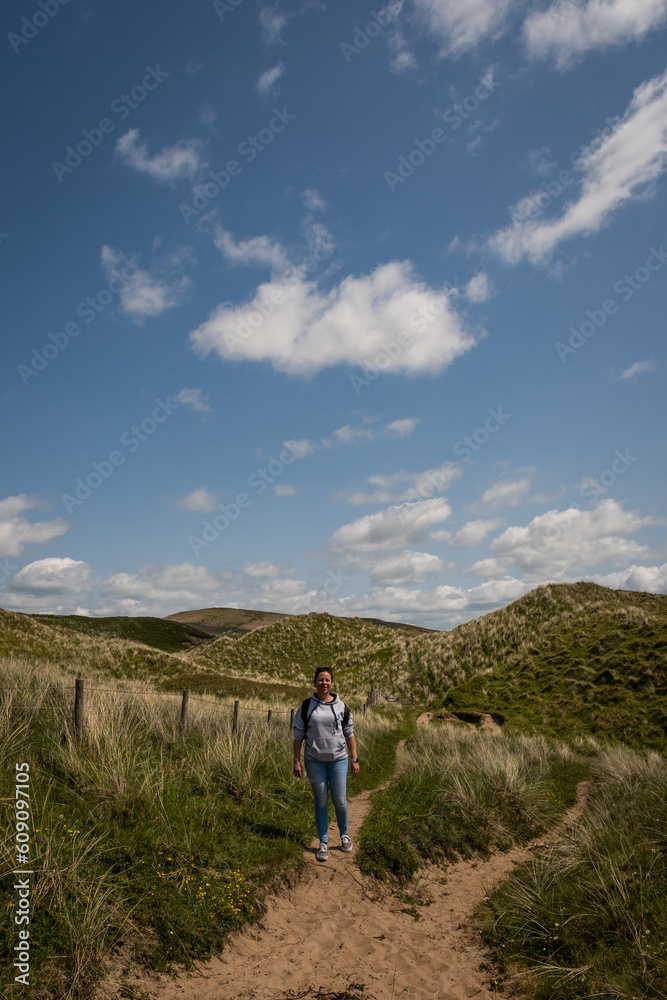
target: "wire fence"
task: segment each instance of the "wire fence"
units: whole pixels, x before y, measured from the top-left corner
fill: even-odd
[[[108,692],[118,695],[137,697],[145,696],[143,692],[121,687],[92,686],[86,685],[83,678],[76,678],[75,683],[73,712],[74,730],[79,738],[83,740],[85,725],[85,692]],[[232,711],[232,735],[238,734],[240,713],[251,712],[265,715],[269,729],[276,716],[289,716],[290,729],[294,726],[295,709],[288,710],[263,709],[247,706],[241,706],[240,700],[235,700]],[[212,706],[222,712],[230,712],[230,707],[215,700],[192,695],[189,690],[183,690],[181,695],[180,718],[180,728],[183,735],[188,730],[190,701],[194,701]],[[364,717],[368,710],[380,702],[380,694],[377,688],[373,687],[361,708]],[[156,691],[152,694],[161,697],[175,698],[179,695]],[[392,698],[384,694],[385,701],[394,700],[401,703],[401,695]],[[414,693],[409,697],[414,706]]]

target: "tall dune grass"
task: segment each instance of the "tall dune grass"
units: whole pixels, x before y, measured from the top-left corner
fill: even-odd
[[[654,1000],[667,996],[667,760],[656,752],[638,752],[619,746],[601,748],[593,766],[594,788],[581,822],[561,842],[538,853],[493,894],[479,912],[479,922],[486,939],[510,976],[516,977],[522,989],[538,1000],[577,1000],[586,996],[611,1000]]]
[[[576,782],[587,772],[585,763],[568,745],[538,737],[496,737],[487,731],[445,724],[419,730],[409,743],[401,759],[399,774],[388,789],[374,797],[374,807],[362,830],[359,859],[361,869],[384,879],[388,874],[405,881],[416,872],[425,858],[441,862],[476,853],[486,854],[494,846],[506,849],[516,842],[523,842],[551,826],[574,799]]]

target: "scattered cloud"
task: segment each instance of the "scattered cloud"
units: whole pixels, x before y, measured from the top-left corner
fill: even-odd
[[[263,38],[266,44],[272,44],[282,41],[281,34],[288,21],[287,16],[278,10],[278,4],[272,6],[268,5],[261,7],[259,14],[259,19],[263,34]]]
[[[667,0],[588,0],[584,3],[567,0],[555,0],[546,10],[531,12],[524,23],[523,34],[529,54],[536,58],[552,57],[560,68],[565,68],[578,57],[589,51],[624,45],[641,40],[651,31],[663,26],[667,20]]]
[[[135,322],[140,324],[148,317],[156,317],[187,300],[192,286],[191,280],[185,275],[175,276],[171,274],[172,267],[163,268],[163,274],[153,275],[137,266],[139,257],[129,257],[121,251],[104,244],[101,250],[101,262],[108,281],[116,280],[115,275],[119,272],[125,276],[125,281],[120,291],[121,310]]]
[[[276,496],[291,496],[296,495],[298,491],[296,487],[286,484],[277,484],[273,487],[273,491]]]
[[[176,402],[185,406],[196,412],[212,413],[213,411],[208,402],[208,394],[204,393],[203,390],[199,389],[184,387],[178,394],[173,397]]]
[[[474,546],[480,543],[491,532],[495,530],[501,523],[499,519],[478,519],[467,523],[453,535],[451,542],[452,546],[459,547],[465,547]]]
[[[417,418],[404,418],[402,419],[398,419],[387,425],[387,430],[390,432],[394,432],[398,437],[403,438],[411,435],[419,421]]]
[[[444,498],[436,498],[427,500],[405,503],[399,506],[392,506],[380,512],[363,517],[339,528],[332,535],[330,540],[331,548],[338,551],[349,550],[360,552],[406,547],[424,540],[431,527],[445,520],[451,513],[451,508]]]
[[[270,93],[276,93],[280,90],[275,86],[284,73],[285,69],[285,65],[281,62],[264,71],[260,76],[256,84],[256,89],[260,95],[265,96]]]
[[[392,72],[399,73],[418,68],[418,64],[416,59],[409,47],[401,31],[397,30],[389,36],[389,46],[392,56],[389,67]]]
[[[280,570],[277,565],[267,562],[260,562],[258,563],[247,563],[244,569],[244,574],[249,577],[256,578],[274,578],[280,575]]]
[[[312,188],[304,190],[302,197],[305,207],[312,212],[322,210],[327,207],[327,203],[319,191]]]
[[[478,303],[487,301],[491,297],[492,291],[492,286],[487,274],[481,271],[469,281],[465,288],[465,294],[469,301]]]
[[[207,513],[211,511],[216,507],[218,502],[216,498],[210,491],[205,488],[201,488],[195,490],[186,496],[178,500],[177,505],[180,509],[193,512],[196,511]]]
[[[443,55],[458,56],[469,50],[476,48],[480,42],[488,38],[497,38],[505,31],[512,8],[517,6],[516,0],[415,0],[415,5],[426,20],[431,30],[443,43]]]
[[[44,544],[55,538],[63,535],[68,530],[68,522],[61,518],[45,522],[29,522],[24,516],[19,516],[23,511],[35,508],[38,504],[37,499],[23,494],[10,496],[0,501],[0,557],[17,557],[21,555],[26,544]]]
[[[255,237],[242,241],[235,241],[231,234],[221,226],[217,226],[214,243],[223,254],[227,263],[233,266],[253,266],[268,267],[273,273],[282,274],[289,266],[290,262],[286,253],[280,244],[263,235]]]
[[[12,579],[11,586],[13,591],[35,596],[80,592],[86,589],[90,575],[90,568],[87,563],[66,557],[49,557],[31,563],[22,568]]]
[[[434,573],[440,572],[443,568],[442,560],[436,556],[428,553],[407,550],[374,563],[371,572],[371,580],[374,585],[392,585],[409,582],[421,582]]]
[[[115,148],[116,155],[123,163],[161,183],[168,182],[183,178],[193,179],[206,164],[203,157],[202,144],[197,140],[184,140],[171,146],[164,147],[160,153],[150,156],[147,143],[141,143],[139,129],[133,128],[118,139]]]
[[[636,362],[621,373],[621,380],[634,380],[638,375],[647,373],[655,370],[656,367],[653,361],[649,360]]]
[[[517,264],[525,255],[533,264],[545,261],[558,244],[577,235],[587,235],[603,228],[609,221],[610,217],[622,204],[646,194],[667,165],[667,71],[641,84],[635,91],[631,102],[612,134],[601,142],[595,141],[578,158],[577,165],[582,174],[580,195],[577,200],[567,203],[559,216],[553,219],[529,218],[518,207],[538,195],[527,196],[514,208],[512,225],[494,234],[488,241],[488,246],[508,264]]]
[[[434,290],[417,281],[409,262],[394,262],[378,266],[371,275],[349,276],[327,293],[320,292],[315,283],[299,278],[277,278],[259,286],[252,300],[240,305],[222,304],[216,308],[205,322],[190,334],[190,343],[201,357],[214,352],[223,360],[267,361],[277,370],[296,375],[312,375],[334,365],[362,366],[399,337],[404,340],[410,317],[420,311],[434,317],[423,332],[411,334],[402,350],[392,353],[385,371],[411,373],[439,373],[475,345],[475,339],[465,328],[462,318],[454,310],[447,290]]]
[[[345,492],[338,494],[337,499],[350,505],[373,504],[382,504],[431,498],[434,493],[442,493],[457,479],[462,475],[463,470],[461,465],[445,461],[441,466],[417,473],[402,470],[390,475],[371,475],[365,479],[368,484],[377,488],[368,494],[363,491]]]
[[[283,442],[281,447],[286,447],[294,454],[296,458],[303,458],[314,453],[315,452],[315,448],[312,442],[307,439],[291,439]]]
[[[489,487],[478,500],[471,505],[471,509],[481,512],[490,511],[500,506],[514,506],[520,503],[530,490],[530,479],[526,478],[515,480],[502,480]]]
[[[614,588],[655,593],[667,593],[667,562],[661,565],[651,566],[644,566],[632,565],[620,571],[601,576],[593,577],[594,581],[602,585]]]
[[[613,499],[601,500],[593,510],[582,511],[577,508],[549,511],[536,517],[525,527],[509,527],[490,544],[491,552],[500,567],[518,567],[531,576],[555,580],[580,576],[583,568],[608,563],[614,564],[650,557],[652,553],[649,548],[624,537],[637,531],[645,522],[637,512],[627,512]]]

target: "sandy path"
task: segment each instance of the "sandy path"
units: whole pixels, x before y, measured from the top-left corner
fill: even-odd
[[[229,939],[222,957],[199,965],[196,972],[172,978],[164,976],[136,976],[132,983],[157,1000],[226,1000],[237,997],[252,1000],[278,1000],[288,991],[343,990],[352,983],[365,983],[367,993],[380,1000],[395,1000],[399,997],[435,1000],[490,999],[497,996],[490,981],[493,974],[478,968],[488,957],[474,933],[462,926],[480,900],[520,862],[529,857],[531,848],[558,838],[566,825],[577,821],[587,789],[584,782],[578,789],[581,801],[570,812],[560,828],[532,845],[496,855],[485,861],[463,861],[447,867],[445,885],[442,870],[431,865],[422,870],[421,885],[427,888],[432,905],[418,908],[419,920],[401,911],[401,904],[387,889],[361,875],[354,862],[354,853],[343,855],[332,835],[328,863],[318,863],[315,858],[316,841],[308,851],[306,872],[294,888],[268,900],[268,910],[260,926],[247,927]],[[368,791],[349,801],[349,829],[355,845],[362,822],[370,807]]]

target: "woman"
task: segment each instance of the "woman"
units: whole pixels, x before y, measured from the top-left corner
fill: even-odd
[[[294,724],[294,757],[293,774],[302,779],[301,746],[305,739],[304,764],[313,791],[317,832],[320,843],[315,857],[321,862],[328,859],[328,794],[330,790],[340,834],[342,851],[349,852],[353,847],[348,831],[348,814],[346,796],[346,783],[349,751],[353,776],[358,774],[360,769],[357,755],[352,715],[336,693],[332,692],[333,670],[322,667],[316,669],[314,681],[315,691],[296,714]]]

